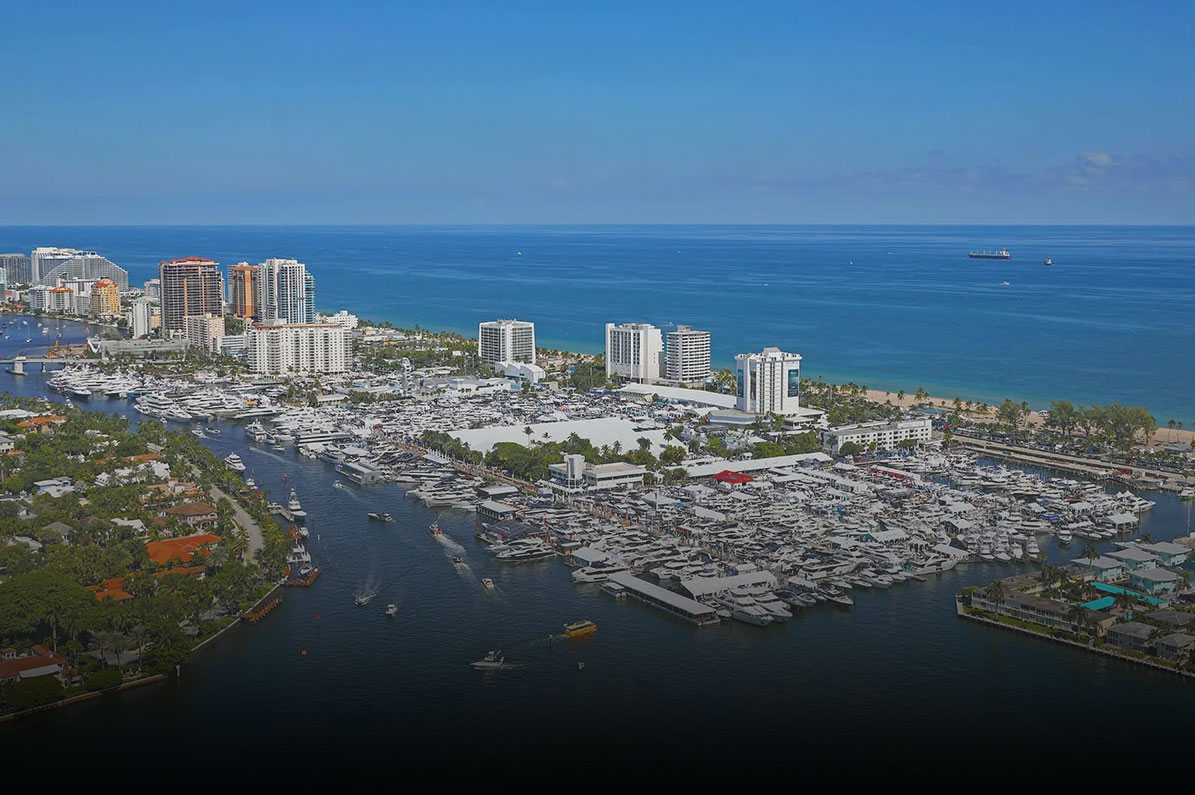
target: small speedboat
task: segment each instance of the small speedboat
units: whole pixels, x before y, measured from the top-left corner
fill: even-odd
[[[369,519],[377,521],[388,522],[393,522],[393,518],[389,513],[381,512],[371,512],[367,514]]]
[[[455,564],[462,564],[464,559],[460,556],[452,556],[452,562]]]
[[[481,579],[481,583],[486,590],[495,590],[495,585],[491,578],[485,577]]]
[[[358,594],[354,596],[354,604],[359,607],[367,605],[374,597],[374,594]]]
[[[396,604],[391,603],[386,606],[386,615],[389,617],[393,617],[397,613],[398,609]]]
[[[213,427],[207,427],[203,429],[209,434],[214,435],[220,435],[221,432],[220,429]]]
[[[509,667],[504,661],[500,651],[490,651],[482,660],[471,663],[471,666],[476,670],[497,670]]]
[[[333,482],[333,487],[337,489],[341,489],[345,488],[344,484],[340,481],[338,480]]]
[[[204,438],[204,431],[201,429],[191,429],[191,433],[200,438]]]
[[[245,479],[245,486],[251,490],[256,488],[256,483],[253,477],[250,476]]]
[[[438,522],[434,522],[429,525],[428,530],[430,534],[438,536],[443,534],[442,530],[438,524]]]

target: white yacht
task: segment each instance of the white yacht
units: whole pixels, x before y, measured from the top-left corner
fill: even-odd
[[[287,510],[297,519],[304,518],[307,514],[297,497],[296,491],[291,488],[287,505]]]
[[[730,611],[732,618],[756,626],[766,626],[775,620],[772,614],[764,607],[758,604],[746,589],[740,588],[735,588],[718,595],[717,600]]]
[[[622,564],[599,564],[577,569],[572,572],[573,583],[599,583],[604,582],[613,574],[630,571],[630,567]]]
[[[246,467],[240,457],[235,453],[231,453],[223,460],[230,470],[240,472],[245,471]]]

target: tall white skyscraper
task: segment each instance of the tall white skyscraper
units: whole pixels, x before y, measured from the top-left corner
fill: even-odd
[[[680,382],[697,382],[708,378],[710,374],[710,335],[708,331],[693,330],[689,325],[679,325],[665,336],[667,341],[664,374],[666,380]]]
[[[478,355],[481,360],[491,365],[501,361],[535,364],[535,336],[533,323],[511,319],[501,319],[479,323]]]
[[[663,355],[663,339],[661,330],[650,324],[632,323],[619,325],[606,323],[606,376],[615,375],[638,381],[647,381],[660,378]]]
[[[158,307],[157,302],[147,297],[141,297],[132,302],[130,316],[130,323],[133,339],[149,336],[152,330],[152,318]]]
[[[263,320],[281,320],[291,324],[313,323],[315,315],[315,289],[313,277],[308,273],[304,264],[292,259],[271,258],[258,266],[261,280],[261,309]]]
[[[742,354],[736,355],[737,395],[736,407],[741,411],[759,415],[770,413],[782,415],[797,413],[799,409],[800,375],[800,363],[802,357],[798,354],[782,352],[777,347],[767,347],[760,353]]]

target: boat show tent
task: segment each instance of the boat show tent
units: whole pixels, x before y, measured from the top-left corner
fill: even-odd
[[[737,587],[747,587],[763,585],[772,588],[776,587],[777,583],[775,576],[769,571],[751,571],[746,573],[722,577],[700,577],[682,581],[681,586],[690,596],[697,599]]]

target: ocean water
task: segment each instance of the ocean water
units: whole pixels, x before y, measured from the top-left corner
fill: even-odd
[[[603,347],[605,322],[646,321],[662,327],[683,322],[711,331],[714,366],[730,366],[735,354],[773,345],[803,354],[805,373],[893,391],[925,388],[935,395],[996,402],[1008,396],[1042,408],[1052,399],[1146,405],[1163,426],[1169,418],[1195,427],[1195,326],[1189,319],[1195,300],[1195,227],[903,227],[601,226],[588,227],[0,227],[0,251],[28,251],[39,244],[94,248],[128,269],[134,284],[152,277],[161,258],[203,254],[225,265],[275,256],[299,258],[315,273],[320,310],[348,309],[368,318],[475,334],[478,321],[510,316],[535,321],[539,345],[597,352]],[[968,250],[1010,248],[1011,261],[969,260]]]
[[[614,778],[705,784],[722,777],[760,782],[849,775],[852,781],[897,775],[941,775],[969,765],[988,766],[1003,747],[1047,748],[1052,758],[1079,758],[1096,738],[1122,742],[1124,724],[1163,726],[1195,693],[1187,680],[965,621],[953,613],[953,595],[966,585],[983,585],[1019,568],[985,562],[886,590],[858,591],[852,611],[823,606],[801,612],[788,624],[761,629],[734,623],[698,629],[635,601],[610,599],[592,585],[573,586],[568,568],[556,561],[509,565],[490,558],[475,538],[472,512],[427,510],[394,486],[334,488],[332,466],[284,452],[250,450],[241,425],[221,422],[222,434],[204,442],[219,456],[238,451],[261,488],[278,501],[294,486],[309,514],[310,549],[324,574],[313,588],[282,591],[281,607],[256,627],[240,626],[209,647],[176,680],[0,726],[3,758],[37,764],[60,758],[64,748],[78,770],[173,771],[210,752],[198,765],[297,785],[329,773],[441,774],[452,781],[546,787],[576,780],[578,764],[603,787]],[[1170,494],[1149,494],[1159,504],[1143,521],[1141,530],[1165,540],[1189,532],[1191,507]],[[0,387],[21,395],[46,396],[42,372],[19,377],[0,371]],[[524,668],[485,676],[467,664],[496,649]],[[596,620],[599,632],[581,642],[548,641],[566,621]],[[1186,740],[1181,732],[1157,732],[1147,739],[1152,753],[1178,753]],[[126,401],[96,398],[87,407],[138,418]],[[1049,541],[1042,546],[1056,564],[1082,553]],[[370,584],[379,592],[370,606],[355,608],[351,595]],[[81,326],[55,323],[66,341],[83,338]],[[369,511],[389,511],[395,523],[369,522]],[[447,535],[439,540],[425,530],[436,519]],[[12,355],[17,345],[0,339],[0,356]],[[382,612],[389,601],[400,607],[393,620]],[[498,584],[493,593],[479,585],[487,575]]]

